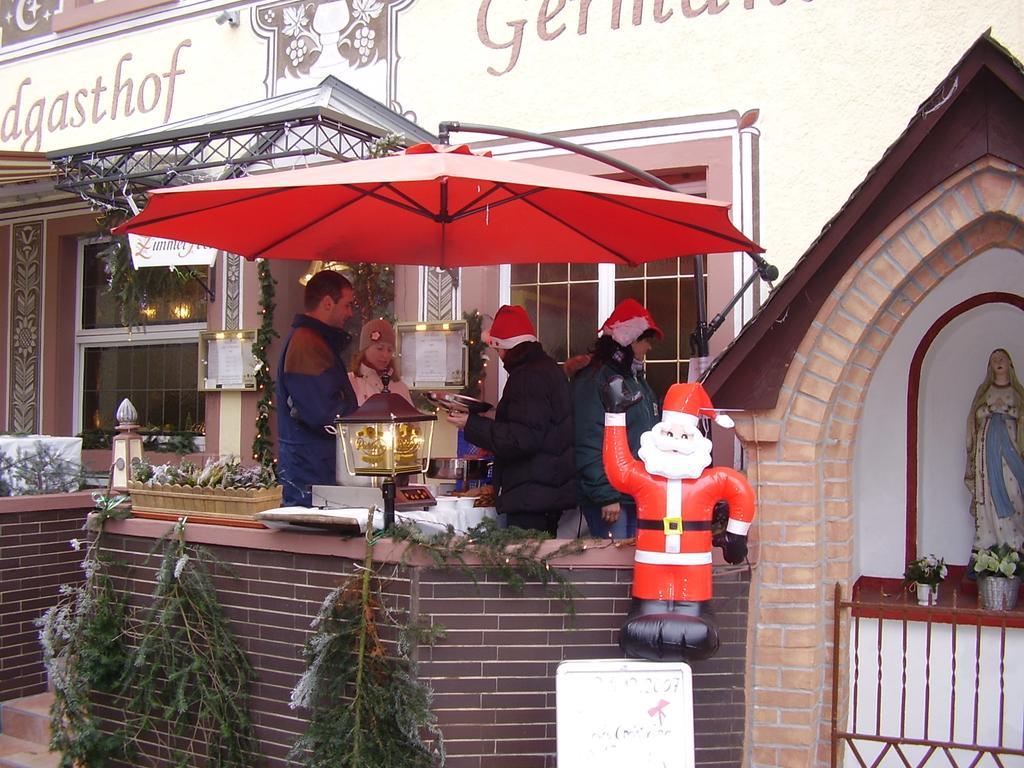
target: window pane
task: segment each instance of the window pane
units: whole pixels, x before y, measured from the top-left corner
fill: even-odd
[[[568,355],[568,287],[565,283],[555,285],[542,285],[539,290],[539,309],[537,321],[538,337],[547,353],[558,362],[564,361]]]
[[[624,265],[616,265],[615,275],[617,280],[627,278],[642,278],[644,275],[644,266],[642,264],[636,267],[631,267]]]
[[[680,359],[689,358],[691,353],[689,335],[696,327],[698,319],[694,280],[684,278],[679,281],[680,299],[680,321],[685,332],[681,334]],[[706,278],[705,280],[705,296],[706,294]]]
[[[570,266],[570,276],[573,281],[588,280],[597,280],[598,276],[598,264],[574,264]]]
[[[615,302],[617,304],[627,298],[632,298],[643,304],[645,303],[644,290],[644,282],[640,280],[617,280],[615,287]],[[661,321],[658,319],[659,325]]]
[[[597,326],[600,320],[596,320],[597,316],[598,296],[598,286],[596,282],[569,285],[569,305],[571,309],[571,317],[569,323],[569,357],[587,352],[592,347],[596,334]]]
[[[205,322],[207,317],[207,295],[202,285],[194,279],[185,280],[168,269],[158,268],[147,268],[138,272],[135,277],[143,294],[145,324],[150,326],[159,324],[170,325]],[[103,255],[109,247],[108,242],[86,244],[83,248],[82,308],[81,325],[83,329],[112,328],[121,327],[121,314],[117,299],[109,290],[109,280]],[[209,268],[192,267],[206,285],[209,281]]]
[[[537,316],[537,290],[534,285],[521,287],[512,287],[510,294],[510,304],[523,306],[530,318],[534,320]]]
[[[568,278],[568,264],[553,264],[545,263],[539,265],[539,282],[543,283],[558,282],[565,282]]]
[[[658,363],[648,362],[645,368],[648,382],[655,394],[657,401],[661,403],[670,386],[680,380],[678,373],[678,365],[675,361]]]
[[[680,258],[670,258],[647,263],[647,277],[660,276],[678,275],[679,262]]]
[[[139,413],[140,426],[145,429],[188,430],[203,422],[205,400],[196,392],[198,349],[197,343],[142,345],[84,349],[84,376],[82,406],[82,423],[84,428],[114,429],[115,423],[114,414],[122,399],[129,398]]]
[[[510,281],[513,285],[525,283],[537,283],[537,265],[533,264],[513,264],[511,267],[511,276]]]
[[[675,360],[678,356],[680,335],[682,331],[679,327],[677,280],[673,279],[658,279],[646,281],[647,299],[645,305],[658,325],[664,333],[664,338],[656,342],[650,353],[649,358],[657,360]]]

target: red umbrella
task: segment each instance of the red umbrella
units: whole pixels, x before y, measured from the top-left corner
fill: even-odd
[[[728,217],[728,205],[688,195],[474,154],[466,146],[452,147],[421,144],[395,156],[274,172],[239,179],[154,190],[144,211],[115,229],[116,234],[134,233],[198,243],[253,258],[370,262],[451,267],[509,263],[638,263],[672,257],[706,253],[763,250],[734,227]]]

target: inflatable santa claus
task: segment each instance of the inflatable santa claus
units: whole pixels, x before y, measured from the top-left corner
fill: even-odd
[[[618,376],[608,382],[601,394],[606,413],[603,455],[606,474],[613,487],[632,496],[637,502],[638,520],[631,610],[620,632],[619,644],[627,656],[663,661],[689,661],[709,658],[719,649],[719,638],[708,604],[712,596],[712,545],[721,546],[727,563],[743,563],[747,552],[747,535],[754,513],[754,492],[744,476],[731,468],[711,467],[711,441],[698,430],[699,419],[706,415],[722,426],[734,426],[728,415],[716,412],[704,388],[698,383],[673,384],[665,399],[661,421],[642,436],[638,461],[632,454],[627,443],[625,412],[638,399],[624,389]],[[716,507],[729,510],[726,528],[712,540],[712,522]]]

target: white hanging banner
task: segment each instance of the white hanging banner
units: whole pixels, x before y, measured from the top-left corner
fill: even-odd
[[[146,267],[170,267],[196,265],[213,266],[219,249],[176,240],[130,234],[128,236],[134,267],[138,269]]]

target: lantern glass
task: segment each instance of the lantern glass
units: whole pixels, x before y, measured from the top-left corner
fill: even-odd
[[[429,460],[434,422],[430,421],[415,422],[383,422],[339,424],[347,469],[354,475],[389,476],[423,472]]]

